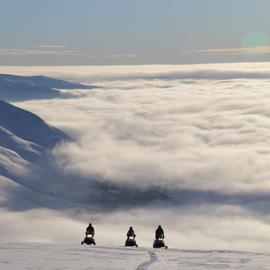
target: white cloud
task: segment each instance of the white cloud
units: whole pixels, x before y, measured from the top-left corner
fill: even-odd
[[[240,48],[228,48],[210,49],[205,49],[199,50],[187,51],[185,52],[197,53],[205,55],[241,55],[260,54],[269,54],[270,52],[270,47],[268,46],[257,46],[259,47]]]
[[[49,56],[53,55],[64,56],[84,56],[89,57],[89,55],[84,53],[82,53],[76,50],[53,50],[51,49],[56,49],[60,47],[42,47],[47,49],[48,50],[44,50],[40,49],[41,50],[33,49],[10,49],[0,48],[0,56]]]
[[[35,242],[80,243],[84,236],[85,229],[89,222],[93,223],[96,233],[95,239],[99,246],[109,245],[116,246],[123,246],[129,226],[133,226],[137,235],[137,241],[140,246],[151,248],[155,230],[160,223],[165,231],[165,240],[170,248],[191,249],[200,249],[215,250],[219,249],[253,251],[261,251],[265,252],[269,251],[269,243],[270,227],[266,220],[256,218],[246,211],[239,207],[218,205],[219,206],[205,205],[198,207],[184,207],[165,209],[141,209],[125,211],[118,211],[110,213],[91,213],[83,212],[75,214],[71,212],[64,213],[57,211],[42,209],[20,212],[11,212],[4,209],[0,209],[1,218],[0,223],[0,233],[1,241],[8,242]]]
[[[49,44],[47,45],[38,45],[34,47],[37,49],[24,49],[4,48],[0,48],[0,56],[75,56],[87,58],[97,58],[124,59],[129,59],[136,58],[139,56],[135,54],[111,54],[97,55],[86,52],[79,51],[79,50],[70,49],[69,50],[67,45],[59,45]]]
[[[270,190],[268,176],[270,172],[267,165],[270,160],[270,152],[267,146],[270,142],[268,131],[270,127],[270,121],[268,107],[270,97],[267,93],[269,81],[232,81],[228,83],[205,81],[188,84],[178,80],[170,81],[127,80],[121,81],[99,82],[100,89],[87,92],[87,96],[73,100],[38,101],[20,104],[20,105],[37,113],[52,123],[73,133],[76,138],[75,142],[63,145],[55,149],[54,153],[59,164],[66,173],[73,173],[101,181],[111,181],[118,184],[125,183],[145,188],[149,186],[160,186],[173,189],[211,190],[226,193],[239,193],[266,192]]]
[[[153,80],[156,83],[160,82],[165,87],[169,86],[173,83],[176,84],[175,80],[180,80],[183,82],[199,82],[199,80],[221,80],[244,79],[270,79],[270,65],[267,63],[242,63],[240,64],[215,64],[193,65],[145,65],[123,66],[81,66],[77,67],[71,66],[56,66],[44,67],[40,66],[32,67],[26,66],[0,67],[0,73],[7,73],[23,75],[36,75],[43,74],[49,76],[81,82],[94,84],[92,83],[108,81],[109,82],[119,80],[119,83],[124,84],[129,84],[129,81],[137,79],[136,80],[141,81],[138,86],[142,86],[141,82],[143,81],[147,87]],[[97,56],[91,55],[88,57],[95,57]]]
[[[20,212],[12,212],[5,209],[0,209],[1,218],[0,223],[0,233],[1,241],[6,242],[75,242],[79,242],[82,234],[83,234],[82,230],[84,229],[84,223],[76,220],[73,220],[69,217],[62,213],[55,211],[43,209],[39,209],[35,210]]]
[[[69,132],[74,138],[73,142],[58,146],[53,153],[59,168],[68,174],[83,176],[84,181],[95,179],[102,182],[107,181],[121,185],[129,184],[144,189],[152,185],[175,190],[211,191],[215,194],[230,196],[228,201],[215,201],[206,205],[191,198],[191,204],[187,203],[178,208],[165,209],[160,207],[154,209],[142,209],[85,215],[78,217],[79,223],[75,227],[70,223],[65,235],[73,229],[71,239],[79,238],[79,231],[89,219],[97,226],[97,243],[121,245],[125,239],[125,233],[129,225],[133,225],[137,232],[139,244],[148,246],[152,245],[153,231],[158,224],[162,224],[166,230],[168,246],[186,248],[260,250],[269,250],[269,201],[267,195],[270,190],[269,178],[270,146],[269,80],[265,80],[270,74],[270,64],[243,64],[234,65],[123,67],[83,67],[73,68],[67,67],[27,69],[13,68],[15,72],[38,73],[85,82],[92,82],[100,88],[84,92],[80,91],[76,92],[76,99],[61,99],[25,102],[17,105],[35,112],[52,124]],[[50,231],[51,239],[57,239],[58,226],[54,231]],[[241,205],[238,198],[244,198]]]

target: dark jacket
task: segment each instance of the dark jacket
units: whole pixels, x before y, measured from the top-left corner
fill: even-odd
[[[156,239],[160,238],[164,238],[164,232],[161,226],[159,226],[156,231],[155,233]]]
[[[127,233],[127,237],[131,237],[129,236],[134,237],[136,236],[134,230],[130,228],[128,232]]]
[[[92,234],[94,237],[95,232],[94,227],[91,225],[89,225],[86,230],[86,234]]]

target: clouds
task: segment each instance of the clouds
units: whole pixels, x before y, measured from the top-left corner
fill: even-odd
[[[5,57],[26,57],[24,56],[33,57],[52,56],[61,57],[65,56],[66,57],[77,57],[83,59],[119,59],[134,59],[139,56],[136,54],[114,53],[116,54],[101,54],[99,55],[75,49],[68,48],[70,47],[66,45],[48,44],[43,45],[38,45],[33,48],[26,49],[4,48],[0,48],[0,56]]]
[[[164,226],[169,246],[183,248],[259,250],[268,250],[269,242],[269,178],[270,146],[269,81],[264,79],[270,74],[270,65],[253,65],[176,66],[132,67],[79,67],[72,71],[67,67],[51,69],[43,73],[96,84],[99,88],[91,90],[73,92],[74,98],[36,101],[15,103],[19,106],[34,112],[54,125],[67,131],[73,138],[72,142],[59,145],[52,152],[56,167],[69,179],[75,179],[69,194],[86,194],[86,187],[92,191],[89,184],[94,180],[101,183],[110,183],[114,186],[123,188],[127,192],[139,189],[142,193],[157,188],[172,198],[171,204],[153,199],[152,208],[144,206],[136,207],[132,199],[129,204],[125,204],[126,210],[115,210],[110,213],[95,212],[79,213],[68,213],[67,216],[80,221],[78,225],[68,220],[68,228],[59,239],[56,233],[59,227],[52,230],[45,238],[63,240],[67,234],[71,233],[71,239],[80,238],[78,231],[90,220],[97,226],[97,242],[103,244],[122,244],[125,239],[125,232],[130,224],[135,227],[140,245],[151,246],[155,227],[160,223]],[[39,72],[45,68],[35,71],[28,69],[23,72]],[[245,78],[232,79],[241,73]],[[60,185],[68,184],[64,178]],[[104,201],[97,195],[101,205]],[[111,190],[100,194],[110,194]],[[36,239],[42,239],[37,233]],[[177,202],[178,206],[171,206]]]
[[[0,233],[1,241],[8,242],[43,242],[47,243],[60,241],[63,242],[78,242],[78,240],[82,234],[81,231],[84,225],[83,222],[73,220],[68,217],[63,213],[42,209],[35,210],[22,212],[11,212],[0,208],[1,218],[0,224],[1,228]]]
[[[79,242],[82,238],[87,222],[93,222],[96,230],[96,240],[99,245],[123,245],[128,227],[134,226],[140,246],[151,246],[156,225],[160,224],[165,228],[166,242],[170,247],[181,248],[217,249],[269,251],[269,200],[270,186],[269,182],[270,144],[269,82],[266,78],[270,73],[270,64],[236,65],[175,66],[111,67],[76,67],[24,69],[12,68],[18,72],[39,73],[84,82],[94,83],[98,89],[74,91],[69,99],[43,100],[15,103],[20,107],[33,111],[53,125],[69,133],[74,141],[58,145],[52,152],[53,161],[59,172],[58,179],[51,178],[40,182],[49,186],[56,201],[46,197],[42,202],[51,202],[51,206],[59,209],[59,198],[67,210],[50,211],[43,209],[15,212],[1,208],[0,239],[7,241]],[[94,187],[93,182],[110,184],[103,190]],[[22,192],[20,196],[35,199],[39,195]],[[10,194],[4,181],[4,198]],[[159,196],[152,195],[151,190],[160,190]],[[88,210],[78,209],[81,205],[89,206]],[[110,212],[102,212],[109,204]],[[17,193],[11,198],[19,198]]]
[[[8,73],[22,75],[37,75],[42,74],[53,77],[57,77],[63,79],[92,84],[98,82],[105,82],[110,83],[119,80],[120,85],[129,84],[129,81],[138,80],[139,84],[138,84],[141,88],[143,82],[147,86],[150,84],[159,82],[165,87],[171,86],[175,81],[179,80],[183,83],[194,83],[194,81],[208,80],[219,81],[218,83],[223,83],[228,80],[244,79],[249,80],[259,79],[262,80],[270,78],[270,67],[268,63],[242,63],[240,64],[217,64],[195,65],[157,65],[113,66],[55,66],[45,67],[39,66],[34,68],[25,66],[21,67],[17,66],[4,67],[0,67],[0,73]],[[170,81],[169,85],[165,82]]]
[[[0,55],[3,56],[73,56],[90,57],[90,55],[81,52],[77,50],[65,49],[67,47],[60,45],[41,45],[37,47],[40,49],[12,49],[0,48]],[[63,49],[63,50],[59,50],[59,49]]]
[[[188,51],[188,52],[201,54],[204,55],[217,55],[215,56],[222,55],[248,55],[265,54],[269,54],[270,52],[270,47],[266,46],[255,46],[257,47],[239,48],[231,48],[211,49],[204,49],[200,50]]]
[[[115,211],[111,213],[90,213],[82,212],[78,213],[53,211],[51,210],[41,209],[22,212],[9,212],[4,209],[0,209],[1,218],[0,223],[1,228],[0,233],[1,241],[16,242],[26,242],[65,243],[78,243],[83,239],[85,229],[88,223],[92,222],[95,228],[96,234],[96,241],[99,246],[109,245],[116,246],[122,246],[125,241],[127,231],[130,225],[134,227],[137,238],[138,244],[143,247],[151,247],[153,240],[155,230],[160,223],[165,230],[166,242],[171,248],[190,249],[198,249],[215,250],[220,249],[250,251],[261,251],[265,252],[269,251],[269,224],[266,219],[260,219],[253,216],[242,208],[236,206],[212,205],[203,204],[197,208],[191,207],[183,207],[163,209],[160,208],[156,209],[147,208],[127,211]]]
[[[133,210],[126,212],[120,211],[105,215],[101,214],[92,216],[92,222],[102,229],[106,237],[99,240],[103,242],[109,241],[111,245],[117,243],[121,245],[120,238],[124,244],[125,237],[124,233],[128,230],[129,224],[133,226],[137,235],[137,241],[140,246],[151,246],[153,239],[155,230],[160,223],[165,230],[166,242],[170,247],[184,249],[217,249],[240,250],[268,250],[269,237],[267,237],[269,230],[269,225],[266,220],[261,220],[254,217],[249,213],[240,207],[219,205],[214,206],[206,204],[196,207],[183,207],[164,209],[153,209],[149,208]],[[115,232],[115,235],[110,235],[110,231]]]
[[[268,106],[270,97],[266,90],[269,86],[268,81],[238,80],[227,81],[214,80],[194,80],[188,84],[186,80],[140,79],[130,79],[134,74],[124,73],[129,79],[100,80],[95,83],[101,89],[88,91],[80,98],[73,100],[37,101],[20,105],[37,113],[55,125],[68,130],[75,138],[75,142],[59,146],[53,152],[60,168],[67,173],[77,174],[90,179],[145,188],[159,186],[167,189],[214,191],[227,194],[267,192],[270,188],[268,183],[270,151],[267,146],[270,139],[268,133],[270,125]],[[215,69],[224,73],[228,71],[217,65]],[[166,72],[166,68],[159,67],[158,74]],[[250,72],[248,67],[242,72]]]

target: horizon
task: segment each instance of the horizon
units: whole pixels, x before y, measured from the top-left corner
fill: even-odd
[[[45,65],[41,64],[37,65],[33,64],[34,65],[13,65],[15,64],[9,65],[0,65],[0,67],[6,68],[15,67],[65,67],[107,67],[105,66],[109,67],[120,66],[118,67],[125,66],[197,66],[216,65],[247,64],[266,64],[270,63],[270,60],[265,61],[248,61],[228,62],[217,62],[197,63],[172,63],[174,64],[168,63],[157,64],[155,63],[135,64],[129,63],[131,64],[123,64],[119,63],[111,64],[68,64],[57,65],[59,64],[53,65]]]

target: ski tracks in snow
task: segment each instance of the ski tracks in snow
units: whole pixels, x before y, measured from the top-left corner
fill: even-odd
[[[150,260],[143,263],[136,268],[136,270],[147,270],[149,266],[156,262],[158,259],[157,254],[152,251],[148,251],[149,257],[150,255]]]

